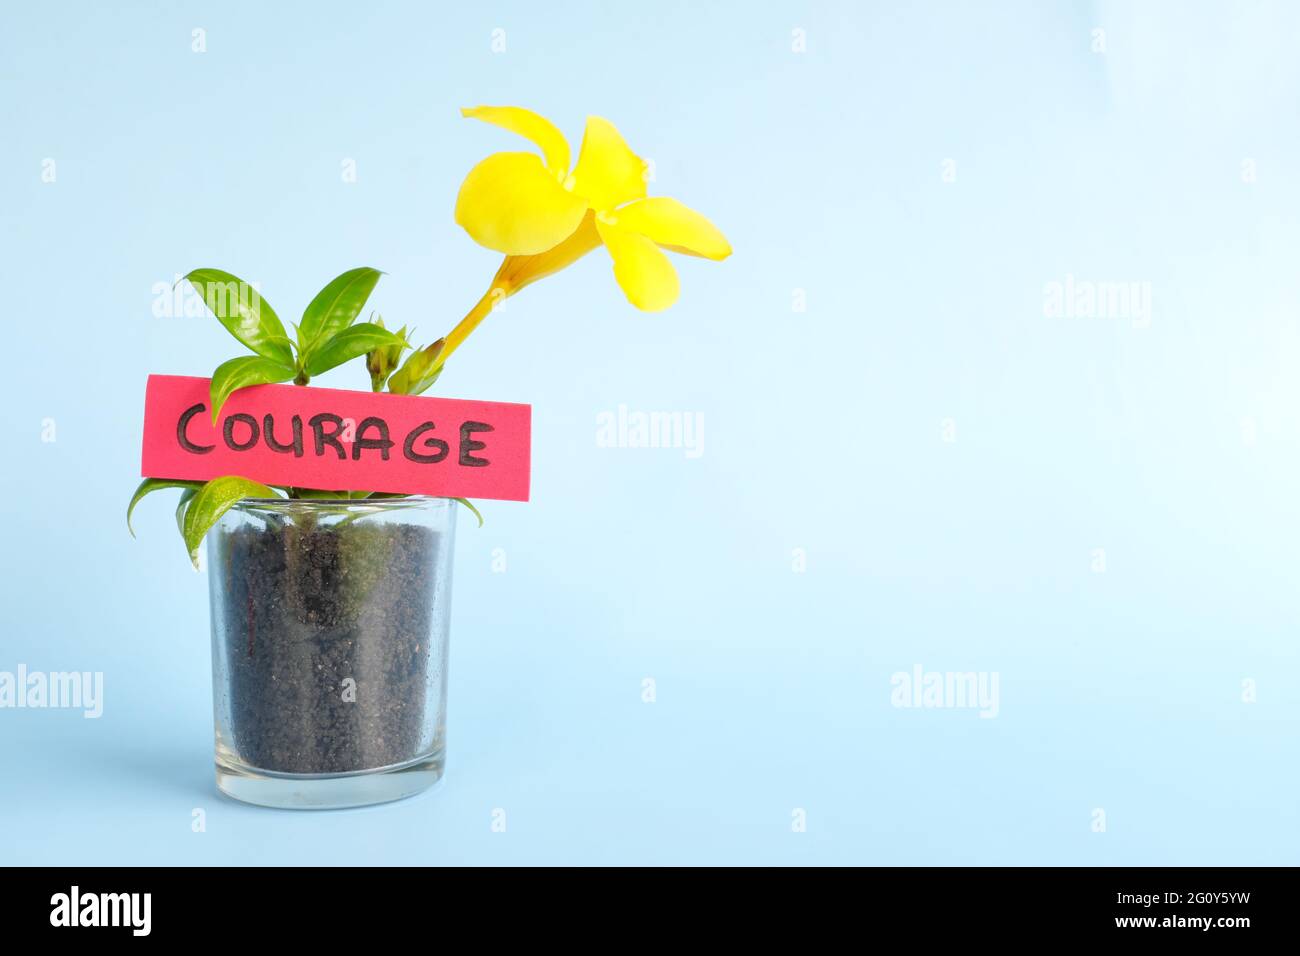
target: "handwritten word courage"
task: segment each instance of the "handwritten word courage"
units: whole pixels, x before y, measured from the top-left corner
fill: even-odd
[[[268,413],[260,420],[246,412],[225,416],[221,429],[221,440],[228,449],[237,452],[251,451],[260,443],[274,452],[300,458],[309,453],[321,458],[331,451],[341,460],[348,460],[349,452],[344,439],[345,419],[333,413],[321,412],[304,421],[300,415],[292,415],[286,428],[282,422],[279,433],[273,415]],[[435,464],[446,460],[451,452],[450,442],[434,434],[437,428],[433,421],[425,421],[408,430],[401,443],[401,453],[406,460],[422,464]],[[391,436],[389,423],[380,416],[363,418],[355,427],[350,453],[352,461],[359,461],[364,451],[371,451],[386,462],[397,443]],[[465,467],[485,467],[491,463],[489,459],[475,454],[486,448],[487,444],[474,438],[476,434],[494,431],[492,424],[464,419],[458,426],[456,463]],[[206,411],[206,404],[198,403],[184,409],[177,422],[176,437],[181,448],[194,455],[210,454],[217,446],[197,443],[187,434],[191,420]],[[310,443],[304,430],[309,430]]]

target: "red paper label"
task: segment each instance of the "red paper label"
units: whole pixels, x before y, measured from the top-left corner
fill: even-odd
[[[143,440],[142,477],[201,480],[235,474],[267,484],[325,490],[355,490],[526,501],[529,495],[531,405],[476,401],[282,385],[261,385],[238,390],[225,402],[215,427],[212,422],[208,378],[151,375],[147,383]]]

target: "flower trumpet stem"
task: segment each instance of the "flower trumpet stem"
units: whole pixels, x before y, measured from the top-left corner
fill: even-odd
[[[448,357],[456,350],[493,310],[493,309],[510,294],[509,287],[494,281],[492,286],[446,337],[444,346],[439,361],[439,368],[443,365]]]
[[[530,284],[559,271],[581,258],[601,243],[595,224],[594,214],[589,211],[578,229],[567,239],[551,249],[537,255],[506,255],[487,292],[447,336],[437,368],[442,367],[446,360],[504,299]]]

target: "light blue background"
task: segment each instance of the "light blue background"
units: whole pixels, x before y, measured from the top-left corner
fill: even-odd
[[[595,863],[1170,864],[1298,862],[1297,441],[1300,436],[1299,10],[1287,3],[289,4],[285,3],[6,4],[0,22],[0,235],[5,289],[0,669],[104,671],[105,714],[0,709],[0,863]],[[487,527],[461,522],[453,620],[449,775],[436,791],[386,808],[299,815],[235,805],[213,789],[206,581],[188,568],[166,495],[141,505],[134,542],[121,520],[137,476],[143,383],[148,372],[203,374],[241,350],[211,318],[155,318],[153,286],[202,265],[254,279],[282,316],[294,317],[326,279],[363,263],[386,271],[372,304],[430,338],[448,329],[483,291],[498,262],[451,221],[459,181],[479,158],[517,142],[456,112],[475,103],[528,105],[559,122],[576,148],[586,113],[608,116],[657,170],[652,189],[702,209],[727,232],[736,254],[722,265],[676,257],[684,294],[667,314],[640,315],[621,298],[603,250],[510,301],[456,356],[437,393],[534,404],[534,500],[485,504]],[[1000,716],[891,707],[889,676],[914,667],[1000,674]],[[596,447],[596,415],[618,406],[703,413],[705,453]],[[1045,316],[1044,287],[1065,278],[1152,283],[1152,322]],[[365,387],[359,364],[321,383]],[[641,702],[643,678],[656,680],[657,703]],[[206,29],[206,53],[191,52],[192,29]],[[192,809],[206,810],[206,833],[191,832]]]

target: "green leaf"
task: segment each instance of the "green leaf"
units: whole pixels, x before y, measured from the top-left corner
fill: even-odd
[[[186,277],[217,318],[235,338],[259,355],[283,365],[292,365],[294,361],[291,343],[279,318],[271,307],[252,286],[231,274],[220,270],[203,268],[192,271]]]
[[[131,518],[135,507],[139,501],[152,492],[168,488],[196,489],[202,486],[203,482],[147,478],[138,486],[129,503],[126,519],[130,534],[135,537],[131,522]]]
[[[352,325],[381,276],[380,271],[367,267],[346,271],[326,285],[315,297],[304,312],[298,332],[299,350],[308,357],[316,349],[325,345],[337,334]]]
[[[226,511],[242,500],[248,498],[274,498],[279,497],[270,487],[239,476],[223,476],[209,481],[200,487],[186,509],[182,525],[182,534],[192,562],[198,569],[198,551],[204,537]]]
[[[474,514],[478,521],[478,527],[480,528],[484,525],[484,520],[482,515],[476,507],[466,498],[457,497],[453,499],[467,508]]]
[[[184,532],[184,515],[188,505],[197,493],[197,487],[195,488],[188,488],[183,491],[178,502],[175,514],[178,530],[183,536]]]
[[[295,486],[292,490],[291,497],[298,499],[325,500],[348,500],[351,496],[351,492],[343,490],[331,490],[304,488]]]
[[[316,375],[363,355],[376,348],[401,345],[404,340],[393,333],[371,323],[359,323],[343,330],[327,342],[323,342],[319,348],[305,356],[306,369],[309,375]]]
[[[424,349],[413,352],[402,366],[388,380],[388,390],[392,393],[419,395],[433,385],[441,374],[442,366],[438,361],[445,343],[445,339],[439,339]]]
[[[244,356],[224,362],[213,373],[210,386],[210,399],[212,407],[212,418],[215,425],[220,411],[229,396],[238,389],[253,385],[284,382],[294,377],[296,371],[291,367],[256,356]]]

